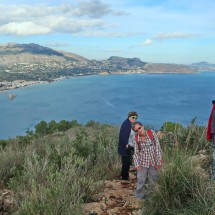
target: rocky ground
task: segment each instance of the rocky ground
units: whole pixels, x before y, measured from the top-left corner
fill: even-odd
[[[1,190],[0,191],[0,215],[7,215],[9,214],[9,210],[13,207],[14,207],[15,202],[13,197],[13,193],[9,190],[5,189]]]
[[[143,200],[139,200],[134,197],[134,192],[136,184],[136,177],[134,169],[132,169],[130,173],[130,177],[131,181],[130,182],[119,180],[106,181],[105,183],[105,187],[100,193],[95,195],[93,199],[93,202],[87,203],[84,206],[84,210],[86,215],[140,215],[142,214]]]

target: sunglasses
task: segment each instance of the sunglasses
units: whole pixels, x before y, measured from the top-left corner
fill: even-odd
[[[132,119],[137,119],[137,117],[135,116],[131,116]]]
[[[138,127],[137,130],[133,130],[136,132],[137,132],[143,127]]]

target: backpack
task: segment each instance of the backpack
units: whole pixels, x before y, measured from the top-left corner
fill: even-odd
[[[148,128],[147,133],[148,135],[151,140],[154,141],[154,137],[151,130],[149,129]],[[135,137],[136,142],[138,143],[138,134],[136,134]]]

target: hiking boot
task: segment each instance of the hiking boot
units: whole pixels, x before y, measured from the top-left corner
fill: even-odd
[[[129,181],[130,180],[129,177],[121,177],[121,180]]]

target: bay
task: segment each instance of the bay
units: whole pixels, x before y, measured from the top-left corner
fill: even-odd
[[[76,120],[80,123],[84,124],[91,120],[104,123],[119,125],[124,121],[129,111],[137,111],[139,115],[139,121],[156,129],[160,129],[164,122],[168,121],[181,123],[182,125],[186,125],[190,123],[192,119],[196,117],[197,124],[202,125],[206,125],[212,106],[211,102],[215,97],[214,87],[215,79],[215,72],[208,72],[193,74],[141,74],[113,75],[101,76],[101,75],[77,77],[47,84],[41,84],[13,90],[5,91],[0,94],[0,139],[14,138],[18,135],[24,135],[28,128],[33,130],[35,125],[43,120],[50,122],[52,119],[58,122],[61,120]],[[8,99],[8,93],[14,93],[18,96],[12,100]]]

